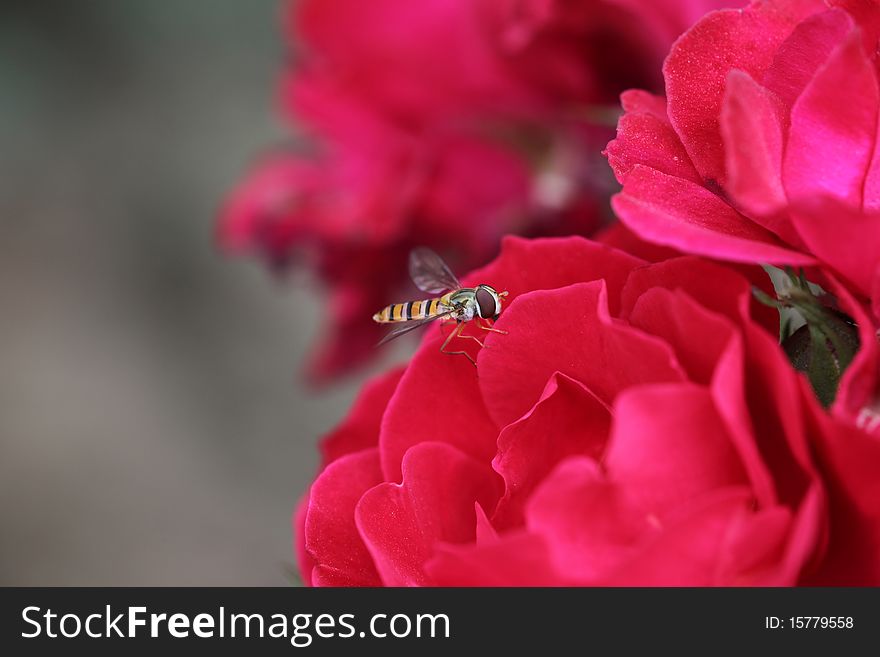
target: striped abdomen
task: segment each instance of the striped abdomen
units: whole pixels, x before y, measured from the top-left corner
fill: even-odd
[[[396,323],[433,317],[447,310],[446,300],[450,295],[426,300],[392,304],[373,315],[373,320],[379,323]]]

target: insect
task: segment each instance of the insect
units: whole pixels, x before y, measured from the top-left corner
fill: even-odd
[[[391,304],[373,315],[373,320],[379,324],[398,323],[403,324],[388,333],[378,344],[383,344],[418,327],[439,319],[445,323],[455,320],[456,326],[446,338],[439,350],[443,353],[466,356],[475,366],[476,362],[465,350],[447,351],[446,347],[456,337],[473,340],[483,347],[484,343],[474,335],[461,335],[466,323],[475,320],[478,327],[485,331],[503,334],[508,332],[494,328],[493,324],[500,314],[502,299],[508,295],[507,291],[498,292],[491,286],[484,284],[471,288],[462,287],[459,281],[439,255],[427,248],[415,248],[409,255],[409,272],[413,281],[420,290],[441,296],[425,300]]]

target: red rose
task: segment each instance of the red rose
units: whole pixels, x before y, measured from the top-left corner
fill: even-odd
[[[799,265],[822,264],[844,279],[854,293],[865,299],[880,294],[880,158],[876,147],[880,94],[876,58],[880,20],[880,4],[839,0],[827,4],[816,0],[776,0],[755,3],[744,11],[722,11],[706,16],[677,41],[664,64],[667,100],[634,90],[623,95],[625,114],[618,127],[618,138],[608,145],[607,155],[624,190],[612,202],[620,218],[643,237],[690,252],[739,261]]]
[[[684,5],[650,0],[570,2],[542,2],[499,0],[303,0],[291,4],[286,23],[293,56],[280,92],[284,112],[315,146],[313,154],[281,155],[258,166],[233,195],[221,219],[220,242],[231,251],[258,251],[276,265],[305,260],[331,292],[331,325],[309,369],[313,377],[323,381],[375,355],[376,330],[369,317],[401,292],[407,252],[415,244],[427,244],[449,256],[453,266],[466,271],[492,258],[503,234],[540,235],[591,234],[607,217],[607,200],[614,184],[598,152],[610,137],[617,95],[630,85],[659,87],[656,70],[673,40],[704,11],[715,8],[720,0],[695,0]]]
[[[880,584],[880,442],[822,410],[804,378],[794,372],[775,340],[776,314],[752,302],[750,275],[762,278],[760,270],[737,270],[686,256],[651,265],[606,246],[575,238],[530,241],[507,238],[498,259],[466,280],[487,283],[511,293],[496,325],[508,335],[488,334],[475,368],[464,358],[439,354],[440,328],[432,327],[408,367],[369,383],[342,427],[323,443],[325,460],[301,513],[301,562],[306,580],[316,585],[427,585]]]

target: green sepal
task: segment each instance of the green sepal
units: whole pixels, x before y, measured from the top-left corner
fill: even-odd
[[[840,380],[841,372],[833,355],[831,345],[822,330],[813,325],[808,324],[810,339],[810,359],[807,374],[816,395],[823,406],[827,407],[831,405],[835,399]]]
[[[802,272],[798,277],[788,271],[793,287],[777,300],[765,295],[755,295],[760,301],[776,307],[796,310],[806,323],[789,335],[781,334],[781,343],[793,366],[798,370],[806,373],[819,400],[827,408],[835,399],[841,378],[852,361],[859,348],[858,328],[852,320],[842,312],[824,305],[811,290]]]

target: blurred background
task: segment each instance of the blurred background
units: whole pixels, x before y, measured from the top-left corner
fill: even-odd
[[[287,585],[295,580],[290,523],[292,509],[316,468],[315,440],[342,417],[364,375],[315,395],[299,384],[299,369],[321,321],[320,295],[302,279],[276,281],[255,261],[227,259],[214,248],[213,225],[219,203],[255,155],[284,136],[274,111],[275,83],[282,61],[277,0],[56,0],[0,2],[0,407],[0,585]]]

